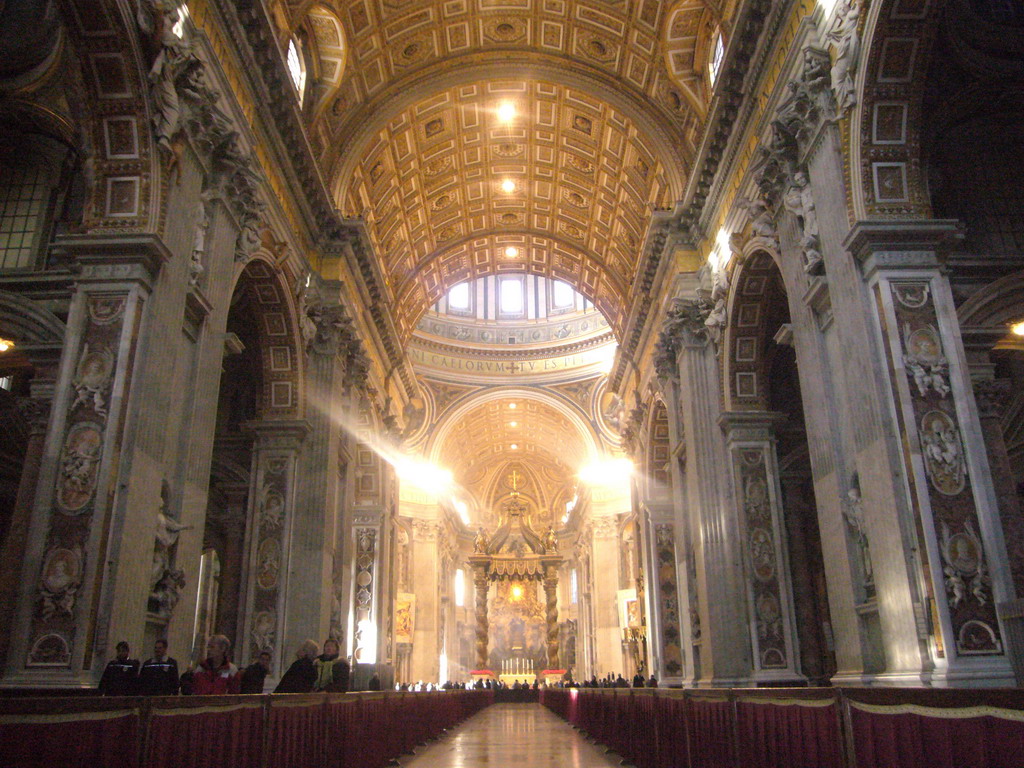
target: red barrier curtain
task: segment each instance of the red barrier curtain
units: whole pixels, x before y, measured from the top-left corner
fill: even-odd
[[[225,768],[229,766],[261,766],[264,742],[263,697],[251,697],[251,702],[237,703],[237,697],[198,697],[194,700],[180,700],[191,707],[154,708],[151,715],[150,732],[145,768]],[[226,700],[233,703],[218,704],[217,700]]]
[[[891,706],[868,705],[851,701],[850,712],[857,763],[864,768],[888,768],[893,765],[909,768],[1009,768],[1024,765],[1024,712],[982,706],[957,709],[924,707],[910,704]]]
[[[50,768],[68,766],[79,768],[129,768],[138,764],[138,750],[141,737],[139,710],[134,709],[126,711],[102,712],[81,712],[62,714],[0,714],[0,766],[7,768]]]
[[[811,700],[761,700],[741,700],[736,703],[738,756],[740,764],[754,768],[842,768],[842,748],[837,701],[833,699]]]
[[[267,726],[268,734],[266,749],[268,755],[274,758],[267,763],[275,768],[320,768],[323,764],[325,743],[324,696],[288,696],[272,697]]]

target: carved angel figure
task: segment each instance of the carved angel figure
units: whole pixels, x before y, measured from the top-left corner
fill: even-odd
[[[175,33],[175,27],[179,20],[177,3],[170,0],[149,0],[142,4],[139,10],[138,20],[141,28],[149,35],[159,49],[149,70],[150,95],[154,104],[154,131],[159,149],[170,159],[175,156],[173,141],[179,129],[181,110],[176,80],[190,52],[190,45]]]
[[[840,117],[856,104],[856,97],[854,80],[858,67],[860,51],[859,26],[860,11],[858,0],[846,0],[837,11],[832,28],[827,35],[827,39],[836,45],[836,55],[831,70],[831,83],[836,102],[836,113]]]
[[[553,527],[549,526],[544,538],[544,547],[546,552],[553,552],[557,551],[557,538]]]
[[[933,360],[925,360],[915,356],[907,356],[904,361],[908,372],[912,377],[920,395],[924,398],[928,393],[929,389],[933,389],[944,399],[951,391],[946,380],[946,373],[949,365],[944,356]]]
[[[713,340],[717,344],[720,340],[722,331],[727,323],[727,301],[729,286],[729,278],[724,268],[713,273],[713,283],[711,293],[712,308],[704,322]]]
[[[777,232],[772,219],[772,212],[770,208],[762,199],[745,199],[738,200],[738,206],[746,211],[751,221],[751,230],[754,235],[772,240],[776,240]]]
[[[71,407],[72,411],[81,405],[90,406],[97,415],[106,417],[107,413],[106,392],[113,373],[114,361],[113,353],[107,349],[101,349],[97,351],[90,351],[89,346],[85,345],[72,382],[76,395]]]
[[[479,554],[486,554],[489,544],[489,540],[483,527],[481,525],[478,529],[477,535],[474,540],[474,553]]]
[[[802,171],[797,171],[794,175],[792,185],[783,197],[783,202],[786,208],[796,216],[801,230],[801,237],[800,244],[803,251],[804,269],[808,274],[816,273],[822,261],[818,238],[819,233],[815,203],[807,175]]]

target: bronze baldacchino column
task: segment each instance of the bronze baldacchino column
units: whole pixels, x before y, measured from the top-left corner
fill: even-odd
[[[487,552],[489,542],[486,534],[481,526],[474,542],[474,554],[469,558],[470,564],[474,572],[476,622],[476,670],[483,670],[487,668],[488,659],[489,625],[487,612],[490,563],[491,559]]]
[[[548,669],[557,669],[559,662],[558,594],[558,567],[562,561],[557,552],[557,540],[554,529],[550,526],[543,540],[545,551],[540,560],[543,566],[545,595],[546,599],[546,620],[547,640],[546,645]]]

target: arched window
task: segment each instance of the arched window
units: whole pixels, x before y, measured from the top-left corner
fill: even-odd
[[[298,94],[300,107],[301,106],[304,94],[306,78],[306,71],[302,57],[299,43],[293,37],[289,42],[287,53],[287,64],[290,75]]]
[[[714,87],[723,61],[725,52],[723,38],[720,30],[716,30],[713,36],[710,48],[709,63],[708,71],[711,86]]]

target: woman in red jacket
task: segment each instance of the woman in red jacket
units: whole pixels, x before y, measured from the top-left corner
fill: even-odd
[[[241,679],[238,668],[227,658],[231,643],[225,635],[215,635],[210,638],[207,649],[207,657],[193,674],[193,695],[214,695],[239,694]]]

